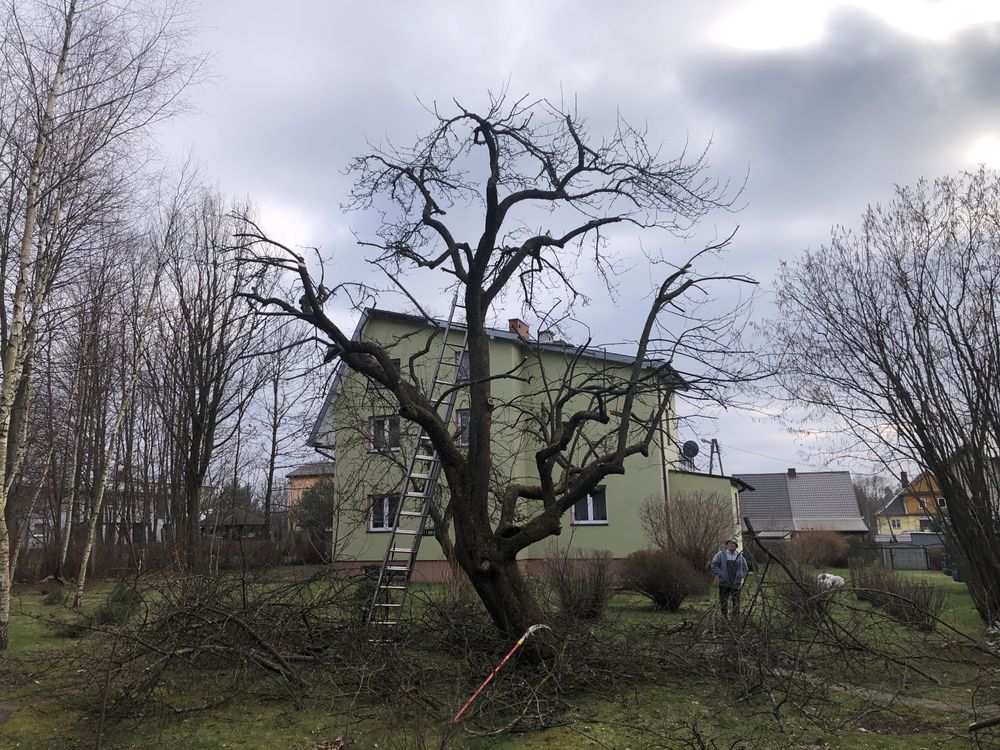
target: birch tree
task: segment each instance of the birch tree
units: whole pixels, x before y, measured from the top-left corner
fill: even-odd
[[[198,74],[200,65],[184,52],[185,28],[175,6],[153,8],[71,0],[63,4],[5,0],[0,5],[0,153],[3,157],[0,202],[5,208],[0,264],[6,289],[0,326],[2,373],[0,380],[0,457],[17,456],[19,433],[13,420],[18,393],[26,394],[40,314],[61,267],[45,258],[46,238],[66,225],[65,207],[81,195],[90,195],[107,174],[125,174],[146,156],[135,151],[150,126],[173,114],[179,108],[181,92]],[[7,647],[10,599],[9,542],[5,510],[17,461],[5,460],[0,470],[0,649]]]

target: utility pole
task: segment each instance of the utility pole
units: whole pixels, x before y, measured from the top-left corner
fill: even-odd
[[[709,459],[710,457],[709,474],[714,474],[714,464],[717,456],[720,470],[720,475],[724,475],[721,456],[721,450],[717,439],[712,439],[708,440],[702,439],[702,443],[709,445],[710,451]]]

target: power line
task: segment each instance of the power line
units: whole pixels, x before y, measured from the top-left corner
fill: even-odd
[[[725,450],[731,450],[756,456],[793,465],[801,462],[780,457],[777,457],[748,450],[729,445],[725,445]],[[808,468],[818,470],[818,469],[810,464],[801,464]]]

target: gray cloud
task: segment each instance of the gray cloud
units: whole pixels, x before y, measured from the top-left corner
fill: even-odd
[[[578,103],[597,133],[611,126],[619,112],[635,123],[647,123],[652,141],[663,141],[666,153],[713,139],[712,162],[720,176],[740,181],[748,168],[751,174],[741,213],[712,217],[692,240],[665,239],[662,246],[681,259],[707,239],[742,226],[725,267],[769,281],[779,260],[825,240],[833,223],[854,223],[866,204],[889,196],[893,184],[965,169],[968,146],[977,135],[1000,130],[998,27],[973,28],[943,43],[919,41],[858,10],[834,13],[819,44],[776,52],[738,52],[711,41],[710,28],[737,3],[708,4],[575,2],[413,3],[242,2],[214,0],[203,7],[201,43],[214,53],[218,81],[194,93],[200,113],[173,127],[167,135],[176,154],[189,146],[226,191],[255,198],[296,241],[321,246],[340,274],[357,278],[370,272],[350,233],[371,234],[377,218],[339,210],[351,180],[341,172],[350,157],[366,149],[366,140],[409,142],[430,124],[416,101],[448,103],[454,96],[474,106],[485,101],[485,91],[509,84],[511,92]],[[809,451],[771,422],[757,423],[742,416],[725,415],[699,429],[729,444],[782,458],[775,464],[752,454],[728,453],[727,470],[767,470]],[[651,283],[649,270],[635,261],[620,281],[625,293],[614,307],[595,279],[581,280],[594,303],[580,313],[598,341],[618,341],[638,317],[642,293]],[[616,247],[627,258],[638,258],[638,239],[622,232]],[[442,280],[433,276],[417,282],[422,290],[435,293]]]

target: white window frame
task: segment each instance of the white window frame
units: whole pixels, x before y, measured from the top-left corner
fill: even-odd
[[[893,518],[894,519],[890,519],[890,525],[892,529],[900,530],[902,526],[901,521],[902,520]]]
[[[460,447],[469,447],[470,442],[469,437],[471,421],[471,409],[456,409],[456,422],[457,426],[456,439],[456,444]],[[464,425],[463,422],[463,414],[464,416]]]
[[[369,451],[381,453],[401,451],[400,438],[400,424],[398,415],[380,415],[369,418]],[[394,419],[396,423],[396,445],[389,445],[392,434],[391,424]],[[376,440],[376,434],[377,425],[379,425],[382,435],[383,444],[379,445]]]
[[[946,499],[942,497],[938,497],[936,500],[936,505],[939,510],[943,509],[947,509],[947,503]]]
[[[394,494],[387,494],[383,495],[374,495],[369,497],[368,526],[368,531],[372,533],[386,533],[391,532],[395,518],[391,515],[393,508],[393,504],[398,506],[399,500],[399,496]],[[381,504],[383,521],[386,525],[375,527],[375,510],[376,503]]]
[[[607,489],[603,485],[595,488],[586,498],[588,514],[588,519],[576,519],[576,503],[571,507],[571,525],[596,525],[603,526],[609,524],[608,501]],[[605,519],[594,519],[594,494],[599,491],[604,497],[605,515]]]

